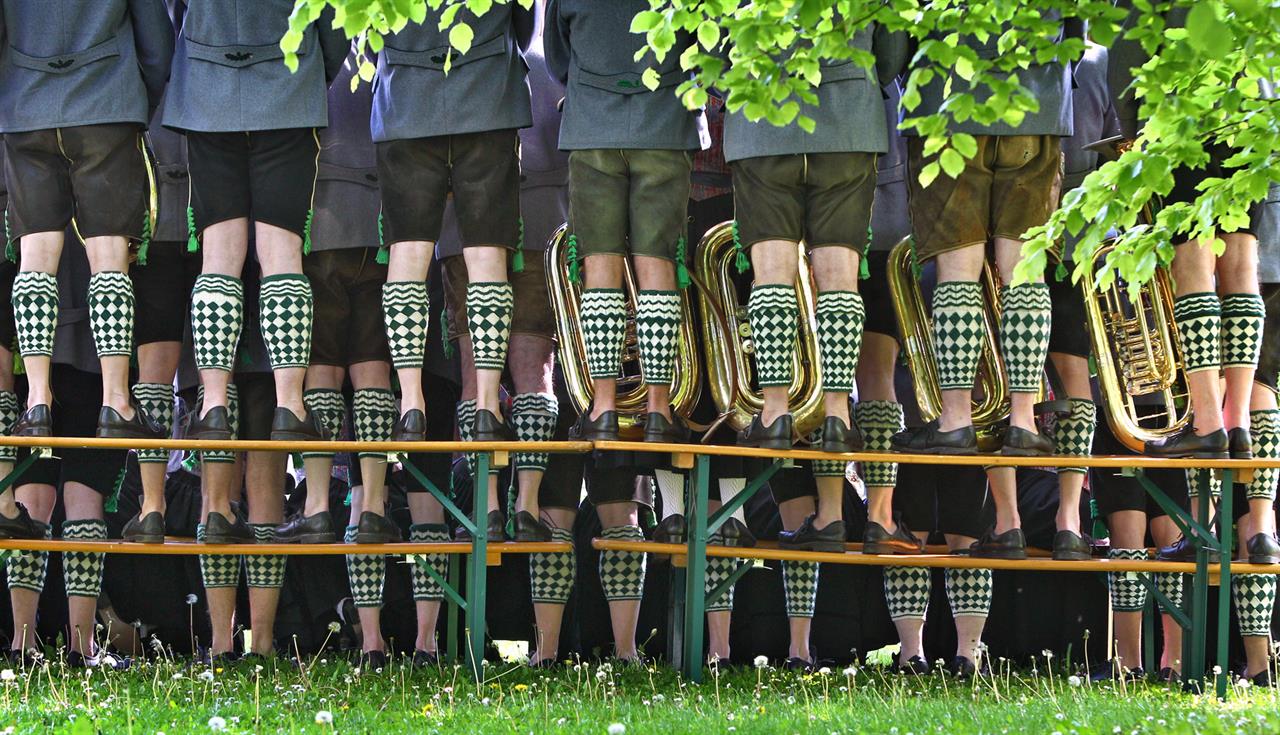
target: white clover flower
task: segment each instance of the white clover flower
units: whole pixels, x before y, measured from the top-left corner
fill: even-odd
[[[17,678],[17,676],[13,670],[7,668],[0,671],[0,681],[9,682],[15,681]]]
[[[330,711],[324,710],[320,710],[316,712],[314,720],[317,725],[330,725],[333,721],[333,715]]]
[[[188,594],[185,599],[187,605],[195,605],[198,600],[197,596],[194,594]]]
[[[219,716],[213,716],[208,721],[208,727],[215,732],[226,731],[227,723],[225,719]]]
[[[624,724],[620,723],[613,723],[608,726],[607,731],[608,735],[624,735],[626,728]]]
[[[767,656],[759,655],[755,657],[753,662],[755,667],[756,668],[760,669],[768,667],[769,661]]]
[[[1080,686],[1083,682],[1080,676],[1074,675],[1068,676],[1068,682],[1070,686],[1076,687]]]
[[[330,633],[336,633],[340,632],[341,628],[341,624],[337,621],[333,621],[328,624],[328,629]]]
[[[214,679],[214,674],[212,670],[207,669],[200,672],[198,676],[201,680],[208,682],[212,682]]]

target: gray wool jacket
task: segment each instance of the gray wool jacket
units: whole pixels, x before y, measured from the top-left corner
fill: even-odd
[[[465,8],[458,13],[457,20],[468,22],[474,33],[474,42],[466,54],[460,54],[449,45],[448,32],[438,30],[440,12],[429,10],[423,24],[413,24],[386,38],[384,49],[379,54],[371,120],[373,140],[377,142],[524,128],[532,124],[530,94],[521,49],[527,46],[533,31],[533,13],[514,2],[494,6],[478,19]],[[446,75],[444,68],[447,60],[452,66]]]
[[[311,233],[313,251],[376,247],[380,245],[377,225],[381,202],[376,164],[376,152],[370,133],[369,123],[372,97],[370,85],[362,82],[353,93],[349,82],[357,69],[352,55],[329,90],[329,126],[320,133],[320,149]]]
[[[173,48],[173,37],[163,0],[3,0],[0,55],[0,132],[13,133],[97,124],[136,123],[145,127],[161,97],[169,74]]]
[[[905,139],[895,130],[900,93],[898,83],[894,82],[884,86],[885,99],[882,107],[888,129],[888,149],[877,158],[877,179],[871,219],[871,250],[886,252],[911,233],[907,180],[906,149]]]
[[[1119,124],[1108,84],[1108,53],[1107,48],[1089,43],[1083,56],[1074,67],[1073,112],[1073,135],[1063,140],[1064,175],[1061,188],[1063,195],[1080,185],[1085,177],[1099,166],[1099,153],[1087,148],[1089,144],[1119,134]]]
[[[655,65],[651,54],[636,62],[635,55],[645,44],[644,36],[630,32],[631,21],[638,12],[649,9],[648,0],[551,0],[547,5],[544,42],[547,65],[553,78],[566,85],[567,91],[559,143],[562,150],[603,149],[700,150],[709,144],[703,113],[688,110],[674,93],[677,86],[689,76],[680,69],[679,56],[694,40],[684,33],[662,63]],[[658,89],[650,91],[642,82],[642,73],[652,66],[659,76]]]
[[[203,132],[235,132],[324,127],[327,123],[327,86],[339,71],[350,47],[341,30],[331,29],[332,15],[330,10],[306,30],[299,51],[299,66],[296,74],[285,67],[279,41],[288,28],[288,18],[294,6],[293,0],[187,0],[179,3],[179,33],[169,89],[165,101],[163,124],[174,129]]]

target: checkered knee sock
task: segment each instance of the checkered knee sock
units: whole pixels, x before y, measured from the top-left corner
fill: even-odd
[[[15,392],[6,390],[0,390],[0,435],[8,435],[11,429],[20,417],[19,399]],[[0,450],[0,463],[15,464],[17,457],[17,448],[12,446],[2,446]]]
[[[456,418],[459,435],[462,441],[471,441],[473,437],[474,421],[476,414],[476,402],[473,398],[465,401],[460,401],[456,407]],[[468,466],[469,473],[474,476],[477,466],[475,453],[465,453],[464,457]],[[490,475],[500,474],[499,468],[490,465]]]
[[[501,370],[505,368],[514,304],[512,286],[507,282],[472,282],[467,286],[467,316],[476,369]]]
[[[394,368],[419,368],[423,366],[427,338],[430,306],[428,289],[425,281],[395,281],[384,284],[382,294],[386,333]]]
[[[817,459],[810,462],[811,471],[814,477],[845,477],[848,466],[848,462],[841,460],[825,460]],[[821,434],[820,428],[817,433]]]
[[[566,604],[573,588],[577,572],[575,551],[571,550],[567,552],[539,553],[530,554],[529,564],[532,599],[533,603]],[[568,529],[552,528],[552,541],[573,544],[572,532]]]
[[[885,596],[891,620],[912,619],[925,619],[931,592],[932,574],[930,568],[890,566],[883,569]]]
[[[1174,608],[1181,609],[1183,602],[1183,575],[1179,573],[1157,573],[1154,580],[1156,587],[1164,596]],[[1166,607],[1162,606],[1166,613],[1170,610]]]
[[[1223,296],[1221,302],[1221,361],[1223,367],[1256,368],[1260,357],[1264,324],[1266,314],[1264,301],[1260,295],[1245,293],[1236,293]]]
[[[865,438],[866,451],[889,451],[891,437],[904,428],[904,410],[901,404],[888,401],[861,401],[853,408],[853,419]],[[885,463],[863,463],[861,467],[864,481],[868,487],[894,487],[896,483],[898,464],[887,462]]]
[[[674,378],[674,371],[678,349],[678,336],[681,319],[681,300],[679,291],[643,290],[638,293],[636,320],[636,331],[641,359],[642,375],[646,384],[660,386],[670,385]]]
[[[368,388],[355,391],[353,397],[353,417],[356,440],[362,442],[374,442],[390,440],[394,426],[398,418],[394,394],[390,389]],[[371,457],[385,459],[386,453],[370,452],[360,452],[359,458]]]
[[[341,435],[343,425],[346,415],[346,407],[344,399],[340,391],[329,389],[313,389],[304,391],[303,396],[304,404],[308,412],[315,415],[319,423],[325,430],[330,438],[335,439]],[[330,457],[335,456],[330,452],[302,452],[303,459],[311,458]]]
[[[558,415],[558,401],[554,393],[524,393],[514,396],[510,420],[518,440],[528,442],[550,441],[554,436]],[[545,471],[549,460],[549,454],[540,452],[518,452],[513,454],[513,463],[515,471],[526,470]]]
[[[307,368],[310,360],[313,312],[313,296],[309,279],[300,273],[262,277],[260,289],[260,326],[273,370],[285,368]]]
[[[66,596],[96,597],[100,594],[105,554],[98,552],[64,552],[63,557]],[[107,527],[104,521],[95,519],[67,520],[62,524],[62,540],[67,541],[98,541],[107,539]]]
[[[1232,594],[1239,622],[1241,636],[1269,637],[1271,633],[1271,624],[1276,598],[1277,583],[1275,575],[1263,574],[1240,574],[1233,576]]]
[[[349,582],[354,602],[357,607],[381,607],[385,573],[385,561],[383,555],[369,554],[347,554],[345,558]],[[357,534],[358,526],[346,526],[343,542],[354,545]]]
[[[225,588],[234,588],[238,586],[241,566],[241,557],[236,555],[199,555],[203,584],[206,589]],[[205,538],[205,524],[199,523],[196,530],[196,538],[198,543],[203,543]]]
[[[793,381],[793,362],[798,324],[798,305],[794,285],[754,285],[749,296],[748,314],[756,357],[757,383],[762,387],[790,386]]]
[[[283,555],[248,555],[244,557],[246,582],[250,588],[280,588],[283,584],[287,557]],[[275,542],[276,523],[251,524],[256,544],[267,544]]]
[[[932,310],[934,347],[941,390],[972,390],[985,332],[982,289],[979,283],[964,281],[946,281],[938,284],[935,290]]]
[[[972,616],[985,617],[989,614],[992,596],[993,578],[991,569],[970,569],[948,568],[945,572],[945,590],[953,616]]]
[[[709,595],[734,573],[737,567],[738,560],[726,557],[708,557],[707,562],[705,580],[705,593]],[[709,612],[731,611],[733,607],[734,593],[734,586],[730,586],[718,599],[707,604],[705,610]],[[720,533],[716,532],[709,537],[707,545],[723,545],[724,541]]]
[[[1109,572],[1108,580],[1112,609],[1116,612],[1133,612],[1140,611],[1145,607],[1147,593],[1146,588],[1138,578],[1138,574],[1127,572]],[[1145,560],[1149,557],[1146,549],[1111,548],[1108,553],[1109,559],[1136,560]]]
[[[626,298],[622,289],[585,289],[581,295],[580,318],[588,371],[592,379],[613,379],[619,376],[626,326]]]
[[[1220,368],[1222,305],[1216,293],[1207,292],[1188,294],[1175,299],[1174,313],[1184,358],[1185,371],[1189,373],[1206,370],[1216,371]]]
[[[172,433],[174,414],[174,397],[172,384],[159,383],[138,383],[131,387],[133,397],[144,414],[159,426],[164,427],[166,436]],[[142,464],[167,464],[169,457],[169,450],[157,449],[141,449],[137,451],[138,462]]]
[[[1048,354],[1052,306],[1048,285],[1043,283],[1027,283],[1002,289],[1001,348],[1009,378],[1009,391],[1014,392],[1034,392],[1039,391]]]
[[[865,318],[865,310],[862,296],[854,291],[829,291],[818,294],[816,306],[817,336],[819,344],[823,391],[850,393],[853,389],[856,368],[860,354]]]
[[[640,600],[642,596],[646,566],[646,555],[642,552],[605,550],[601,552],[599,562],[599,575],[607,601]],[[608,540],[643,541],[644,537],[639,526],[627,526],[605,528],[601,536]]]
[[[17,274],[13,282],[12,302],[20,352],[21,356],[52,356],[59,303],[56,275],[37,271],[22,271]]]
[[[1190,468],[1185,471],[1189,498],[1198,498],[1203,484],[1207,481],[1212,498],[1220,498],[1222,489],[1220,477],[1211,470],[1200,468]]]
[[[5,563],[8,585],[10,589],[25,589],[42,594],[45,580],[48,558],[48,551],[14,551],[6,558]],[[51,538],[52,530],[51,526],[41,523],[43,530],[43,538],[47,540]]]
[[[235,356],[244,320],[244,288],[240,279],[229,276],[214,274],[202,274],[196,280],[192,294],[191,319],[193,346],[197,369],[219,369],[229,372],[233,369]]]
[[[229,424],[233,438],[238,435],[239,419],[238,387],[233,383],[227,386],[227,405]],[[235,462],[235,452],[223,450],[201,450],[199,454],[201,462],[230,464]],[[203,388],[199,388],[197,396],[197,410],[203,405]]]
[[[1280,456],[1280,410],[1269,409],[1250,411],[1250,423],[1254,457],[1261,459],[1273,459]],[[1247,499],[1275,499],[1277,482],[1280,477],[1280,471],[1274,468],[1254,469],[1253,479],[1247,484]]]
[[[88,293],[91,327],[99,357],[116,356],[131,356],[133,349],[133,333],[135,302],[132,284],[127,274],[119,271],[104,271],[91,276],[89,280]]]
[[[443,578],[448,574],[448,561],[444,554],[417,555],[412,571],[413,600],[418,601],[442,601],[444,596],[443,590],[439,583],[423,569],[423,565],[429,566]],[[415,524],[410,527],[409,537],[410,543],[436,543],[449,541],[448,528],[442,524]]]
[[[1059,416],[1054,424],[1053,437],[1057,453],[1064,456],[1089,457],[1097,424],[1096,405],[1088,399],[1069,398],[1070,412],[1067,416]],[[1082,467],[1062,468],[1059,472],[1074,472],[1086,474],[1088,469]]]
[[[788,560],[782,563],[785,611],[788,618],[813,618],[815,609],[819,576],[819,564],[815,562],[792,561]]]

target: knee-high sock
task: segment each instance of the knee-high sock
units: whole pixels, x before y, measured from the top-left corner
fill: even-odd
[[[582,292],[580,309],[582,336],[584,342],[588,371],[592,379],[611,379],[619,376],[626,328],[626,298],[622,289],[587,289]]]
[[[458,402],[456,409],[456,418],[459,435],[462,441],[471,441],[473,437],[474,421],[476,413],[476,403],[474,399]],[[477,467],[475,453],[466,453],[464,456],[467,463],[470,475],[474,476]],[[489,474],[494,475],[501,473],[498,467],[490,466]]]
[[[1265,315],[1265,304],[1260,294],[1236,293],[1223,296],[1221,302],[1221,363],[1224,368],[1257,368],[1261,349]]]
[[[1233,577],[1233,598],[1239,622],[1241,636],[1269,637],[1271,633],[1271,624],[1276,598],[1277,581],[1275,575],[1263,574],[1240,574]]]
[[[845,477],[848,467],[848,462],[841,460],[833,460],[815,459],[810,462],[811,471],[814,477]],[[821,429],[818,432],[820,435]]]
[[[307,411],[315,415],[319,423],[331,439],[337,439],[341,434],[346,415],[346,407],[343,395],[339,390],[327,389],[312,389],[304,391],[303,398]],[[302,452],[303,458],[332,457],[334,453],[328,452]]]
[[[382,291],[386,334],[394,368],[422,368],[424,360],[428,329],[430,302],[426,281],[394,281],[385,283]]]
[[[505,368],[514,304],[512,286],[506,282],[472,282],[467,286],[467,316],[476,369],[501,370]]]
[[[99,552],[67,552],[63,553],[65,591],[68,596],[96,597],[100,594],[105,554]],[[62,527],[62,537],[64,541],[98,541],[107,539],[107,527],[104,521],[96,519],[66,520]]]
[[[127,274],[119,271],[104,271],[90,276],[88,291],[91,328],[99,357],[116,356],[131,356],[133,351],[133,333],[135,302],[132,284]]]
[[[1137,577],[1137,575],[1124,572],[1109,572],[1108,579],[1112,609],[1116,612],[1132,612],[1141,611],[1145,606],[1147,594],[1146,588]],[[1108,553],[1109,559],[1145,560],[1149,557],[1146,549],[1111,548]]]
[[[1210,492],[1211,498],[1220,498],[1222,489],[1220,477],[1211,470],[1200,468],[1190,468],[1185,471],[1189,498],[1198,498],[1203,484],[1207,481]]]
[[[381,607],[385,573],[385,561],[383,555],[365,554],[347,554],[345,558],[349,582],[354,602],[357,607]],[[355,544],[358,526],[347,526],[344,535],[344,543]]]
[[[817,335],[819,344],[823,391],[848,392],[853,390],[856,367],[859,359],[865,319],[865,310],[862,296],[854,291],[828,291],[818,294],[816,307]]]
[[[1254,457],[1262,459],[1273,459],[1280,456],[1280,410],[1269,409],[1250,411],[1250,422]],[[1255,469],[1253,479],[1247,484],[1247,499],[1262,499],[1275,500],[1277,481],[1280,477],[1280,470],[1273,468]]]
[[[20,353],[24,356],[52,356],[59,304],[59,294],[55,275],[36,271],[22,271],[17,274],[13,284],[12,303]]]
[[[6,558],[5,563],[8,585],[10,589],[24,589],[32,591],[38,594],[43,592],[48,559],[48,551],[14,551]],[[47,540],[51,538],[52,530],[50,525],[39,523],[43,529],[43,537]]]
[[[709,557],[707,561],[705,581],[705,593],[709,595],[734,573],[737,567],[738,560],[725,557]],[[714,612],[729,611],[733,610],[734,592],[734,586],[730,586],[720,597],[706,605],[706,612]],[[708,545],[723,545],[724,539],[717,531],[708,538]]]
[[[174,394],[172,385],[163,383],[137,383],[132,388],[132,395],[138,406],[152,421],[166,430],[166,436],[171,434],[174,417]],[[141,449],[137,451],[138,462],[142,464],[167,464],[169,457],[169,451],[160,449]]]
[[[241,563],[241,557],[236,555],[200,555],[199,559],[204,587],[208,589],[238,587]],[[196,530],[196,538],[198,543],[203,543],[205,538],[205,524],[199,523]]]
[[[236,352],[244,320],[244,288],[240,279],[229,276],[214,274],[204,274],[197,277],[192,294],[191,317],[193,345],[197,369],[217,369],[229,372],[233,369]]]
[[[394,393],[390,389],[374,388],[355,390],[353,397],[353,416],[356,441],[364,442],[389,441],[397,419]],[[385,459],[386,453],[370,452],[360,452],[359,458],[373,457]]]
[[[248,555],[244,557],[246,581],[249,587],[266,588],[280,588],[283,584],[287,557],[282,555]],[[266,523],[264,524],[251,524],[256,544],[267,544],[275,542],[276,523]]]
[[[785,610],[788,618],[813,618],[815,610],[820,569],[817,562],[787,561],[782,562]]]
[[[233,383],[227,386],[227,407],[230,427],[233,438],[238,435],[239,417],[238,387]],[[201,450],[199,454],[202,462],[231,464],[235,462],[235,452],[223,450]],[[197,410],[203,403],[203,387],[198,391]]]
[[[511,424],[519,441],[528,442],[550,441],[554,436],[558,415],[558,401],[554,393],[522,393],[515,396],[512,403]],[[542,452],[518,452],[513,454],[513,463],[515,471],[526,470],[546,471],[550,455]]]
[[[1174,312],[1183,354],[1185,370],[1189,373],[1206,370],[1216,371],[1220,368],[1222,305],[1216,293],[1207,292],[1188,294],[1175,299]]]
[[[685,515],[685,508],[684,490],[685,486],[685,475],[662,469],[655,469],[655,483],[662,501],[662,513],[661,520],[673,515]]]
[[[722,503],[727,504],[734,500],[736,496],[745,490],[747,482],[746,477],[719,477],[717,481],[717,487]],[[742,506],[738,506],[729,516],[746,525],[745,513]],[[723,537],[720,536],[720,543],[723,543]]]
[[[567,552],[536,553],[530,555],[529,564],[531,595],[533,603],[566,604],[573,588],[576,578],[576,554],[572,549]],[[573,544],[573,539],[570,529],[552,528],[552,541]]]
[[[599,574],[605,596],[608,601],[637,600],[642,598],[646,566],[646,555],[642,552],[605,550],[600,553]],[[603,529],[602,537],[609,540],[644,541],[640,527],[627,525]]]
[[[666,386],[673,382],[678,349],[678,336],[681,317],[680,291],[643,290],[638,293],[636,320],[636,332],[640,353],[643,379],[647,385]]]
[[[313,312],[313,296],[309,279],[300,273],[262,277],[260,289],[260,326],[273,370],[285,368],[307,368],[310,360]]]
[[[756,356],[757,382],[761,387],[791,386],[793,380],[793,367],[798,320],[798,305],[794,285],[756,285],[752,287],[748,303],[748,314]]]
[[[1174,608],[1181,609],[1183,602],[1183,575],[1179,573],[1157,573],[1155,577],[1155,586]],[[1169,613],[1169,608],[1162,605],[1164,611]]]
[[[1054,424],[1053,437],[1057,453],[1064,456],[1089,457],[1097,424],[1096,405],[1088,399],[1069,398],[1070,412],[1067,416],[1059,416]],[[1059,472],[1075,472],[1086,475],[1088,469],[1081,467],[1061,468]]]
[[[889,451],[891,437],[904,428],[904,410],[901,404],[888,401],[862,401],[854,406],[853,419],[865,438],[865,446],[868,451]],[[895,487],[898,465],[891,463],[862,463],[861,469],[864,481],[868,487]]]
[[[1009,379],[1009,391],[1014,392],[1035,392],[1040,389],[1044,370],[1048,355],[1052,306],[1048,285],[1043,283],[1029,283],[1002,288],[1001,347]]]
[[[442,601],[444,596],[442,586],[423,569],[423,565],[429,566],[439,574],[441,578],[445,578],[448,572],[448,562],[445,554],[427,554],[418,556],[412,570],[412,578],[413,600],[418,601]],[[436,543],[449,541],[448,528],[442,524],[415,524],[410,527],[409,539],[411,543]]]
[[[20,415],[18,396],[15,392],[7,390],[0,390],[0,435],[8,435],[11,429],[17,421]],[[16,463],[17,457],[17,448],[13,446],[0,447],[0,463]]]
[[[932,573],[930,568],[889,566],[884,568],[883,574],[886,602],[892,620],[913,619],[925,619],[931,593]]]
[[[974,384],[985,331],[982,290],[978,282],[958,281],[939,282],[935,290],[932,310],[934,347],[941,390],[971,390]]]
[[[953,616],[975,616],[986,617],[990,611],[993,582],[992,571],[988,569],[949,569],[945,573],[945,590]]]

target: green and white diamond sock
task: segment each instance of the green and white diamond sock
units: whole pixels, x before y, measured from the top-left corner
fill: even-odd
[[[432,568],[443,579],[448,575],[448,562],[445,554],[425,554],[416,556],[412,571],[413,600],[418,601],[442,601],[444,597],[443,589],[437,581],[423,569],[424,565]],[[444,524],[415,524],[410,527],[409,537],[410,543],[438,543],[450,541],[448,529]]]
[[[1280,410],[1270,409],[1250,411],[1250,426],[1254,458],[1259,459],[1274,459],[1280,456]],[[1280,470],[1273,468],[1259,468],[1254,470],[1253,479],[1247,484],[1246,498],[1275,500],[1277,481],[1280,477]]]
[[[203,584],[206,589],[226,588],[238,588],[241,563],[241,557],[236,555],[199,555]],[[205,525],[201,523],[197,525],[196,534],[197,543],[203,543],[205,539]]]
[[[118,356],[131,356],[133,351],[133,335],[135,300],[131,281],[126,273],[115,271],[105,271],[92,275],[89,280],[88,295],[91,327],[99,357]]]
[[[310,389],[303,392],[303,401],[307,411],[315,416],[330,438],[337,439],[341,434],[346,415],[346,407],[342,392],[331,389]],[[303,459],[331,457],[335,455],[330,452],[302,452]]]
[[[396,369],[407,368],[422,368],[424,360],[428,330],[430,302],[427,284],[423,281],[395,281],[384,284],[382,295],[386,333],[393,365]]]
[[[599,562],[599,576],[607,601],[640,600],[642,596],[646,567],[646,555],[642,552],[607,550],[601,552]],[[602,533],[603,538],[607,540],[644,541],[640,527],[629,525],[605,528]]]
[[[752,287],[748,302],[748,315],[756,356],[757,383],[761,387],[791,386],[793,379],[793,367],[798,321],[798,305],[794,286],[757,284]]]
[[[20,417],[19,399],[15,392],[7,390],[0,390],[0,435],[8,435],[11,429]],[[17,448],[13,446],[0,446],[0,463],[15,464],[17,459]]]
[[[785,611],[788,618],[813,618],[815,610],[819,577],[819,564],[814,562],[784,560],[782,566]]]
[[[848,393],[853,390],[856,368],[859,359],[865,320],[865,310],[862,296],[854,291],[826,291],[818,294],[816,307],[817,335],[819,346],[823,391]]]
[[[12,301],[20,354],[25,357],[34,356],[52,357],[59,304],[59,294],[55,275],[36,271],[22,271],[17,274],[13,283]]]
[[[507,282],[474,282],[467,285],[467,310],[469,330],[472,343],[474,364],[477,370],[501,370],[505,369],[514,305],[512,286]]]
[[[1200,468],[1190,468],[1185,470],[1188,494],[1189,498],[1199,498],[1201,488],[1207,481],[1211,497],[1215,499],[1220,498],[1222,489],[1220,477],[1211,470]]]
[[[349,582],[354,602],[357,607],[380,607],[382,603],[383,588],[385,575],[385,561],[383,555],[367,554],[347,554],[345,558]],[[358,526],[347,526],[344,535],[344,543],[354,544],[357,536]]]
[[[1011,392],[1037,392],[1040,388],[1047,358],[1051,324],[1052,304],[1048,285],[1044,283],[1027,283],[1002,288],[1001,349],[1006,367]]]
[[[811,471],[814,477],[845,477],[847,472],[848,462],[841,460],[829,460],[817,459],[810,462]],[[817,433],[820,438],[821,432],[820,428]]]
[[[524,442],[540,442],[553,440],[558,416],[558,401],[554,393],[522,393],[516,395],[513,400],[510,420],[518,440]],[[546,471],[549,458],[548,453],[536,452],[518,452],[513,454],[513,463],[515,471],[526,470]]]
[[[940,390],[972,390],[985,334],[983,300],[981,287],[977,282],[959,281],[947,281],[938,284],[935,290],[932,310],[934,345]]]
[[[891,620],[916,619],[924,620],[931,594],[932,573],[930,568],[914,567],[888,566],[883,571],[885,596]]]
[[[622,289],[587,289],[582,292],[580,311],[581,328],[589,374],[592,379],[613,379],[619,376],[626,328],[626,298]]]
[[[992,595],[993,578],[991,569],[959,569],[947,568],[945,572],[945,591],[954,617],[971,616],[986,617],[990,611]]]
[[[1266,312],[1263,298],[1259,294],[1236,293],[1223,296],[1221,302],[1221,341],[1222,346],[1221,363],[1224,368],[1256,368],[1260,357]]]
[[[643,379],[647,385],[668,386],[674,379],[674,372],[678,349],[678,337],[681,318],[681,300],[679,291],[643,290],[638,293],[636,317],[636,334],[640,353]]]
[[[1145,606],[1147,594],[1146,588],[1139,579],[1138,573],[1128,572],[1108,572],[1108,582],[1113,612],[1140,612]],[[1148,560],[1148,550],[1142,549],[1111,548],[1108,553],[1109,558],[1115,560]]]
[[[533,603],[558,604],[563,605],[567,603],[575,582],[577,569],[575,552],[571,550],[567,552],[539,553],[530,554],[529,562],[531,595]],[[552,528],[552,541],[573,544],[572,532],[568,529]]]
[[[103,570],[104,554],[99,552],[68,552],[63,553],[64,579],[66,596],[97,597],[101,589]],[[108,531],[106,523],[98,519],[87,519],[83,520],[66,520],[62,526],[62,540],[67,541],[98,541],[106,539]]]
[[[313,313],[313,300],[312,289],[308,278],[301,274],[281,274],[262,278],[260,289],[260,327],[273,370],[285,368],[307,368],[310,360]]]
[[[1207,292],[1188,294],[1175,299],[1174,312],[1184,359],[1185,371],[1189,373],[1207,370],[1217,371],[1220,367],[1221,344],[1222,305],[1216,293]]]
[[[191,319],[193,346],[197,369],[217,369],[229,372],[233,369],[236,352],[244,321],[244,292],[242,280],[230,276],[215,274],[203,274],[197,277],[192,294]]]
[[[1233,599],[1239,621],[1240,636],[1270,637],[1273,612],[1275,606],[1277,585],[1276,576],[1268,574],[1240,574],[1233,577]]]
[[[1096,406],[1091,400],[1076,398],[1069,398],[1070,412],[1067,416],[1058,416],[1054,424],[1053,437],[1057,453],[1064,456],[1083,457],[1090,456],[1097,423]],[[1088,469],[1081,467],[1061,468],[1059,472],[1074,472],[1086,475]]]
[[[891,446],[891,437],[904,429],[904,410],[901,404],[888,401],[861,401],[854,406],[852,418],[864,437],[867,451],[877,452],[888,451]],[[861,465],[863,479],[868,487],[895,487],[896,483],[898,464],[890,462],[867,463]]]
[[[707,561],[705,579],[705,594],[709,595],[731,576],[737,567],[738,560],[726,557],[709,557]],[[706,612],[725,612],[733,610],[734,587],[730,586],[715,600],[705,605]],[[708,538],[708,545],[723,545],[725,541],[718,531]]]
[[[239,408],[238,387],[232,383],[227,385],[227,408],[230,428],[233,439],[238,435],[239,421]],[[199,454],[201,462],[230,464],[235,462],[236,457],[234,452],[223,450],[201,450]],[[203,402],[203,388],[201,387],[197,394],[197,410],[201,409]]]
[[[172,384],[156,383],[138,383],[133,385],[131,391],[134,399],[143,413],[159,426],[164,427],[166,436],[171,435],[174,418],[174,393]],[[167,464],[169,457],[169,450],[157,449],[139,449],[137,453],[138,462],[142,464]]]
[[[283,555],[248,555],[244,557],[246,581],[250,588],[280,588],[283,584],[287,557]],[[251,524],[256,544],[269,544],[275,542],[276,524],[268,523],[265,524]]]
[[[356,440],[360,442],[372,442],[389,441],[398,417],[394,394],[390,389],[374,388],[355,390],[353,397],[353,417]],[[386,459],[387,454],[376,452],[360,452],[359,458],[373,458]]]
[[[1183,575],[1179,573],[1157,573],[1154,580],[1156,587],[1170,603],[1173,607],[1181,609],[1183,602]],[[1162,605],[1166,613],[1170,611]]]
[[[473,437],[474,421],[476,414],[476,403],[473,399],[458,402],[456,409],[456,418],[459,435],[462,441],[471,441]],[[477,466],[475,453],[466,453],[464,456],[468,466],[469,473],[474,476]],[[490,475],[496,475],[500,473],[500,468],[490,466]]]
[[[9,589],[25,589],[39,594],[43,592],[48,560],[48,551],[12,551],[5,560],[5,565],[8,585]],[[43,538],[48,541],[51,537],[52,529],[50,525],[39,523],[43,530]]]

